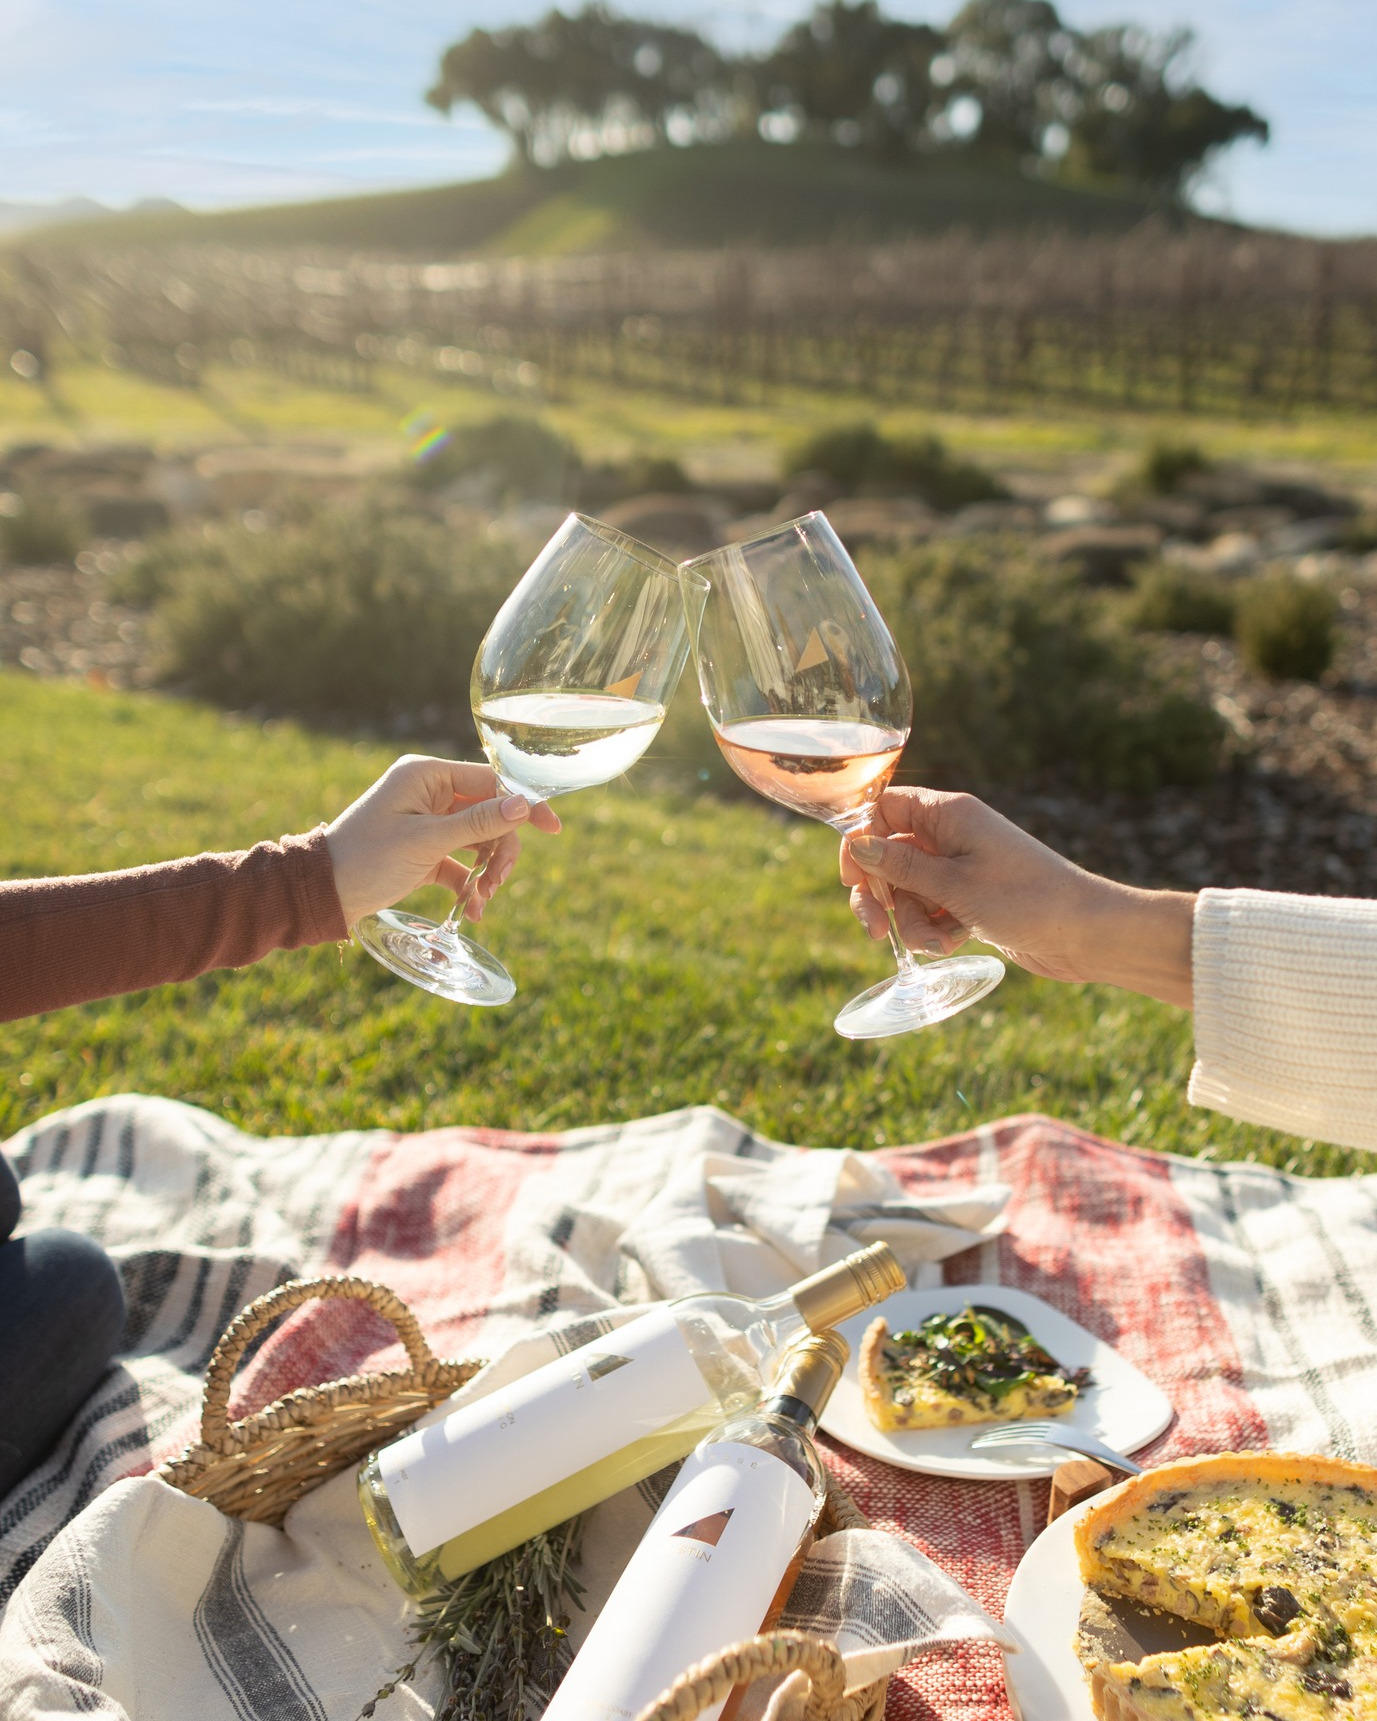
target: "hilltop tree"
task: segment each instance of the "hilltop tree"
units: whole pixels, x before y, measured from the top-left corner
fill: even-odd
[[[647,147],[668,141],[687,143],[726,131],[732,123],[734,68],[695,32],[617,16],[596,2],[572,17],[553,10],[537,23],[490,32],[479,28],[443,54],[439,78],[425,100],[445,114],[457,104],[469,100],[511,137],[522,161],[548,166],[561,158]]]
[[[931,152],[968,153],[1022,168],[1136,187],[1179,199],[1210,156],[1243,137],[1268,140],[1268,124],[1249,107],[1222,104],[1188,75],[1189,31],[1158,36],[1130,25],[1078,33],[1063,22],[1052,0],[967,0],[944,30],[887,18],[876,0],[819,0],[809,18],[786,31],[772,52],[755,59],[729,59],[692,30],[618,16],[597,0],[572,16],[553,10],[534,25],[475,31],[445,52],[429,102],[443,113],[468,100],[511,137],[520,160],[539,165],[660,145],[711,141],[754,130],[779,143],[802,135],[866,149],[890,159]]]
[[[933,96],[929,65],[943,47],[943,36],[935,29],[885,18],[874,0],[848,5],[845,0],[824,0],[808,19],[792,27],[756,69],[757,100],[761,109],[795,115],[806,132],[849,145],[866,144],[888,157],[911,151],[927,119]]]
[[[974,103],[974,123],[967,132],[967,148],[1016,162],[1064,163],[1064,171],[1177,196],[1212,153],[1244,136],[1268,141],[1268,124],[1249,107],[1223,105],[1192,81],[1185,66],[1194,37],[1184,29],[1159,37],[1129,25],[1083,34],[1065,27],[1050,0],[969,0],[948,26],[946,71],[952,92]]]
[[[1246,105],[1227,106],[1188,79],[1182,67],[1192,45],[1191,32],[1183,30],[1157,39],[1133,28],[1103,29],[1081,38],[1079,52],[1085,63],[1081,112],[1069,129],[1068,165],[1098,177],[1121,180],[1176,196],[1215,152],[1244,137],[1268,142],[1268,122]]]

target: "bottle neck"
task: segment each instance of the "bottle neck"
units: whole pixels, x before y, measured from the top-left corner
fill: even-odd
[[[763,1401],[759,1413],[764,1417],[786,1421],[795,1426],[803,1433],[811,1437],[817,1431],[818,1413],[804,1400],[787,1392],[771,1396]]]

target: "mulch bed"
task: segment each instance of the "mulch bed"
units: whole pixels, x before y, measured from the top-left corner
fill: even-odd
[[[1234,753],[1229,769],[1209,786],[1136,796],[1005,790],[990,796],[1009,816],[1085,866],[1136,883],[1191,889],[1213,883],[1342,895],[1377,895],[1377,589],[1346,593],[1343,649],[1326,684],[1269,683],[1248,671],[1229,642],[1178,636],[1165,648],[1197,675],[1232,730]],[[145,615],[107,600],[108,576],[118,565],[118,549],[84,553],[78,567],[0,569],[0,663],[50,677],[83,678],[111,687],[147,688],[153,680]]]

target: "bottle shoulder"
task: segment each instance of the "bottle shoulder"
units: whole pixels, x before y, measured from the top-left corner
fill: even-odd
[[[820,1498],[826,1488],[826,1471],[810,1435],[792,1419],[759,1412],[750,1412],[728,1419],[702,1443],[704,1447],[719,1443],[753,1446],[777,1459],[800,1476]]]

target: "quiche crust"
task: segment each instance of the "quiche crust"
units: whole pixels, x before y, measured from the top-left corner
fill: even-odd
[[[1082,1579],[1095,1590],[1194,1621],[1217,1634],[1219,1641],[1126,1662],[1100,1660],[1078,1639],[1096,1715],[1103,1721],[1220,1721],[1224,1717],[1256,1717],[1279,1721],[1377,1721],[1377,1468],[1311,1455],[1247,1452],[1186,1459],[1162,1465],[1107,1492],[1076,1525],[1075,1542]]]

